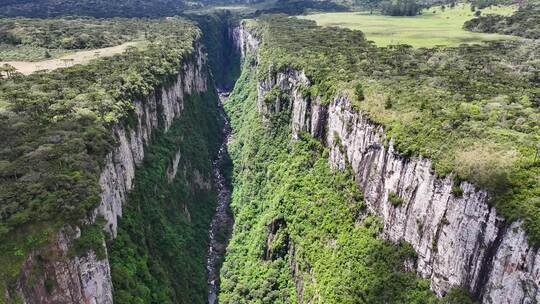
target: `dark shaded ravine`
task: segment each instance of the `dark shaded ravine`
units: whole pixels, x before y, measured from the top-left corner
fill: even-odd
[[[213,304],[217,303],[217,296],[219,289],[219,278],[220,268],[229,238],[232,232],[233,218],[229,210],[229,206],[231,199],[231,191],[223,171],[227,162],[229,161],[229,157],[227,148],[231,134],[231,128],[227,117],[224,111],[223,106],[228,97],[229,92],[220,92],[219,97],[218,110],[224,122],[223,127],[223,140],[217,156],[214,160],[212,165],[214,184],[217,191],[217,204],[214,216],[209,227],[209,246],[207,258],[208,303]]]

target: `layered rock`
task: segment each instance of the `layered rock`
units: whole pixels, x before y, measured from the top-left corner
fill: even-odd
[[[246,22],[244,21],[237,26],[233,27],[231,35],[232,35],[232,39],[235,46],[240,52],[242,57],[246,57],[248,54],[252,53],[258,49],[261,43],[261,40],[253,34]]]
[[[352,108],[351,101],[346,97],[337,96],[329,105],[322,105],[319,97],[313,98],[304,93],[311,83],[303,72],[290,70],[282,73],[272,74],[258,84],[258,109],[266,118],[280,111],[290,111],[292,136],[297,139],[299,132],[308,132],[321,141],[329,150],[330,166],[341,171],[350,166],[369,206],[370,210],[381,218],[384,225],[382,236],[391,241],[397,242],[403,240],[411,244],[418,255],[415,268],[419,275],[430,280],[432,290],[441,297],[452,287],[464,287],[484,303],[535,303],[540,301],[539,283],[540,267],[538,249],[530,245],[520,222],[508,223],[488,203],[487,192],[463,181],[459,186],[463,193],[455,196],[453,176],[439,177],[434,173],[429,158],[403,158],[385,136],[383,127],[372,122],[367,115]],[[274,96],[277,88],[282,96]]]
[[[56,241],[48,247],[46,254],[34,254],[23,264],[22,273],[18,283],[20,294],[24,295],[24,303],[112,303],[112,287],[109,263],[107,259],[99,259],[93,251],[83,256],[71,256],[69,246],[74,239],[80,237],[81,232],[79,228],[66,227],[60,232]]]
[[[185,96],[195,93],[201,93],[207,90],[206,59],[200,46],[196,52],[193,62],[185,63],[175,82],[171,86],[154,91],[144,99],[134,101],[136,118],[137,122],[135,126],[128,127],[124,126],[116,126],[113,131],[114,137],[119,144],[116,149],[107,156],[105,165],[100,177],[100,185],[102,190],[100,206],[96,210],[94,218],[99,215],[106,219],[106,230],[116,237],[117,218],[122,215],[122,204],[128,191],[132,188],[132,182],[134,177],[136,165],[140,164],[144,157],[144,148],[150,143],[153,133],[159,128],[163,128],[165,132],[169,129],[174,119],[181,115]]]
[[[178,167],[181,157],[181,153],[182,152],[178,151],[177,152],[174,156],[166,170],[167,180],[171,184],[174,179],[178,171]]]
[[[143,161],[145,148],[151,142],[153,135],[159,129],[167,131],[175,119],[182,114],[185,97],[191,94],[204,92],[208,89],[206,57],[199,45],[182,66],[176,79],[172,83],[154,91],[144,98],[134,101],[135,122],[128,125],[118,124],[112,128],[113,137],[118,145],[106,157],[99,180],[101,190],[101,202],[87,222],[95,223],[98,218],[104,219],[104,229],[112,239],[116,236],[118,224],[117,219],[122,216],[122,208],[128,192],[132,189],[136,166]],[[104,243],[105,256],[99,257],[91,250],[83,256],[74,256],[70,251],[70,247],[74,240],[81,236],[80,227],[65,226],[59,234],[56,240],[46,248],[30,256],[24,264],[22,273],[17,283],[17,290],[23,297],[25,303],[79,303],[100,304],[113,302],[110,268]],[[172,160],[170,176],[175,176],[179,160],[179,156]],[[33,273],[36,267],[41,271],[37,274]]]

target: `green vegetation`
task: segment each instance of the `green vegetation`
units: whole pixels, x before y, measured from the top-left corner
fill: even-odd
[[[0,19],[0,61],[13,61],[17,60],[32,61],[53,58],[69,52],[86,49],[95,49],[119,45],[129,41],[145,39],[151,40],[156,38],[154,34],[157,30],[157,36],[161,32],[159,28],[163,23],[159,21],[151,21],[140,19],[103,19],[83,18],[61,19],[30,19],[19,18],[15,19]]]
[[[393,206],[397,207],[403,204],[403,200],[398,194],[394,192],[390,192],[388,195],[388,199],[391,203]]]
[[[323,103],[329,103],[337,94],[345,94],[354,99],[354,86],[361,82],[365,97],[364,101],[355,103],[356,108],[368,114],[374,122],[384,126],[386,135],[403,155],[428,157],[439,175],[455,174],[462,180],[468,180],[488,190],[491,196],[491,202],[503,216],[510,220],[523,219],[531,240],[538,245],[540,241],[540,160],[538,156],[540,136],[540,103],[537,60],[540,56],[538,41],[494,42],[482,45],[463,46],[455,48],[415,49],[405,45],[377,48],[364,40],[361,32],[344,29],[318,27],[312,22],[278,16],[260,17],[255,30],[263,36],[264,44],[260,52],[259,79],[265,79],[268,74],[289,69],[304,70],[312,82],[311,94],[321,96]]]
[[[202,176],[209,182],[212,177],[211,161],[220,145],[220,121],[215,105],[217,97],[212,90],[201,96],[192,96],[184,100],[184,111],[182,115],[165,134],[158,134],[155,141],[147,151],[144,163],[136,173],[134,189],[129,193],[119,225],[118,236],[109,247],[114,290],[114,302],[121,304],[144,303],[206,303],[206,256],[208,245],[208,229],[216,201],[214,191],[194,182]],[[168,183],[166,171],[177,151],[182,154],[177,175],[172,183]]]
[[[414,0],[394,0],[390,1],[384,1],[380,3],[381,10],[382,15],[398,16],[414,16],[420,13],[421,9],[421,5]]]
[[[35,18],[36,17],[42,18],[60,16],[90,16],[102,18],[105,17],[148,17],[171,16],[178,15],[186,8],[199,5],[195,2],[190,2],[178,0],[153,0],[149,1],[129,0],[67,0],[45,1],[23,0],[4,0],[0,5],[0,16],[22,16]]]
[[[444,304],[478,304],[478,302],[472,300],[470,297],[469,293],[465,290],[461,288],[454,288],[450,290],[449,291],[442,300],[441,302]]]
[[[291,15],[295,15],[307,13],[311,12],[324,11],[347,11],[349,7],[339,4],[337,4],[336,1],[314,0],[279,0],[275,2],[269,0],[267,7],[261,8],[254,12],[256,16],[264,14],[274,14],[281,13]]]
[[[415,272],[405,272],[404,261],[416,257],[413,249],[407,244],[391,244],[378,237],[382,228],[380,223],[375,216],[370,215],[350,171],[334,172],[328,167],[327,151],[318,141],[303,133],[299,141],[291,143],[288,113],[282,112],[272,116],[268,125],[263,125],[262,119],[256,109],[256,74],[246,63],[244,71],[226,105],[234,131],[230,151],[234,164],[232,209],[235,217],[235,227],[222,270],[222,279],[220,303],[297,303],[299,296],[305,302],[316,301],[326,303],[458,303],[437,299],[431,292],[427,281],[417,279]]]
[[[310,15],[301,18],[313,20],[322,26],[335,26],[357,30],[361,30],[365,34],[367,39],[374,41],[377,46],[385,46],[399,44],[409,44],[415,47],[432,47],[438,45],[456,46],[463,43],[479,43],[485,41],[489,41],[505,39],[516,39],[509,36],[490,34],[472,33],[462,29],[464,22],[475,17],[468,4],[459,4],[452,8],[433,7],[423,10],[421,15],[410,17],[404,17],[386,16],[374,13],[365,12],[355,13],[351,12],[343,13],[326,13]],[[511,14],[516,8],[508,6],[494,6],[483,10],[483,14]]]
[[[215,82],[219,89],[232,89],[234,82],[238,77],[240,72],[240,56],[236,51],[232,41],[230,38],[232,26],[235,21],[234,15],[229,12],[217,12],[206,15],[195,15],[189,16],[197,22],[203,34],[202,38],[208,54],[209,65],[214,73],[213,74]]]
[[[155,26],[155,38],[145,50],[133,49],[121,55],[97,60],[86,66],[76,66],[47,73],[38,73],[27,77],[17,76],[0,82],[0,133],[2,137],[2,146],[0,150],[0,249],[3,253],[0,257],[0,289],[4,290],[4,284],[11,284],[19,272],[22,263],[31,252],[54,238],[62,224],[79,224],[99,202],[100,188],[98,182],[101,166],[106,155],[114,145],[110,128],[117,123],[123,123],[132,112],[133,107],[132,100],[146,95],[154,89],[167,84],[177,75],[181,66],[194,50],[193,42],[200,38],[200,33],[192,24],[180,19],[149,22]]]
[[[522,7],[510,16],[491,14],[470,20],[464,23],[464,27],[465,29],[476,32],[495,33],[520,36],[535,39],[540,39],[540,5],[536,4]]]
[[[105,258],[104,238],[103,225],[99,220],[95,224],[83,226],[81,230],[81,236],[75,240],[70,250],[71,256],[84,256],[91,250],[95,253],[98,259],[102,259]]]

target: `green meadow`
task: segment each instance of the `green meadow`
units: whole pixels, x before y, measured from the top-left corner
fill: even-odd
[[[373,41],[379,46],[385,46],[395,44],[407,44],[417,47],[430,47],[438,45],[453,46],[465,43],[469,44],[492,40],[511,39],[517,39],[516,37],[496,34],[475,33],[467,31],[462,28],[464,22],[475,17],[469,4],[459,4],[452,8],[436,7],[424,10],[421,15],[410,17],[385,16],[375,13],[363,12],[329,13],[316,14],[299,17],[316,21],[319,25],[343,27],[363,31],[368,39]],[[491,14],[509,15],[517,9],[515,6],[495,6],[481,10],[482,15]]]

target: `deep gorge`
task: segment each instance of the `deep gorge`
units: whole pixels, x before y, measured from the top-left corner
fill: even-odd
[[[65,226],[49,249],[31,254],[13,289],[24,303],[430,303],[466,303],[475,300],[485,303],[533,303],[540,301],[538,249],[530,244],[521,221],[507,222],[488,201],[488,192],[472,183],[436,174],[431,159],[404,155],[385,133],[385,128],[355,106],[355,101],[343,91],[329,97],[311,93],[317,85],[301,67],[267,65],[264,36],[247,22],[238,22],[230,15],[195,16],[203,35],[193,42],[193,51],[185,57],[179,74],[134,103],[133,116],[111,130],[116,146],[106,157],[98,182],[101,188],[100,203],[85,226]],[[75,243],[82,251],[73,255],[69,249]]]

